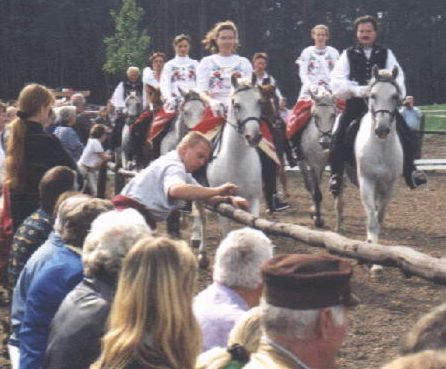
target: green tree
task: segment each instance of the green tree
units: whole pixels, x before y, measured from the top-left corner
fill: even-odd
[[[115,23],[115,34],[104,39],[106,50],[106,61],[103,67],[104,71],[113,75],[121,74],[130,66],[137,66],[141,67],[146,64],[147,54],[147,50],[150,42],[150,38],[147,34],[146,30],[139,31],[138,25],[144,13],[142,8],[138,7],[135,0],[122,0],[122,6],[119,12],[112,10],[110,13]]]

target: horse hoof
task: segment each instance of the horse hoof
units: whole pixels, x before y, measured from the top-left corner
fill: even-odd
[[[201,241],[196,239],[192,239],[190,242],[190,246],[193,248],[199,248]]]
[[[322,228],[324,225],[324,220],[320,218],[318,219],[317,217],[315,220],[314,218],[314,223],[315,227],[320,228]]]
[[[198,256],[198,264],[201,269],[207,269],[209,265],[209,260],[207,256],[206,252],[200,252]]]

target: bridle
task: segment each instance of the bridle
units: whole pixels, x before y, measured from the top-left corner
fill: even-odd
[[[229,121],[229,118],[227,121],[228,124],[234,127],[239,134],[243,134],[244,129],[246,125],[249,121],[253,121],[257,122],[260,126],[261,122],[261,118],[251,116],[247,117],[242,120],[240,120],[236,115],[236,113],[233,108],[233,112],[235,119],[235,123]],[[240,92],[248,90],[254,88],[251,86],[244,86],[234,91],[233,95],[234,95]],[[231,100],[231,105],[233,105],[234,100]]]
[[[397,113],[398,103],[393,110],[393,111],[386,109],[381,109],[375,110],[372,105],[371,107],[370,105],[370,111],[373,121],[376,121],[376,118],[377,114],[387,114],[391,117],[390,118],[392,122],[394,120]],[[389,83],[395,87],[399,97],[401,94],[400,89],[398,85],[393,79],[389,79],[388,77],[377,77],[370,86],[370,90],[378,83]]]
[[[321,139],[325,137],[326,137],[329,139],[331,139],[333,135],[332,132],[332,128],[331,128],[326,131],[323,130],[320,126],[320,124],[317,118],[312,114],[316,128],[321,135]],[[327,103],[323,102],[321,103],[316,103],[316,106],[324,106],[329,107],[334,105]]]

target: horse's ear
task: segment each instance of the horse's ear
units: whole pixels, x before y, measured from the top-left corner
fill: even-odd
[[[182,97],[185,98],[187,93],[180,87],[178,85],[178,90]]]
[[[234,89],[237,89],[238,87],[238,79],[235,73],[231,75],[231,83]]]
[[[378,77],[379,73],[379,69],[378,65],[375,64],[372,68],[372,75],[376,80]]]
[[[253,71],[252,76],[251,82],[252,86],[256,86],[257,78],[256,72],[255,74]]]
[[[398,67],[395,65],[392,70],[392,76],[394,80],[397,78],[399,71]]]

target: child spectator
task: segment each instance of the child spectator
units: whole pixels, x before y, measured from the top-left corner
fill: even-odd
[[[90,137],[78,163],[80,171],[86,179],[86,186],[91,194],[96,197],[97,193],[97,185],[99,169],[103,162],[110,159],[110,155],[104,151],[103,144],[107,138],[107,127],[102,124],[95,124],[90,131]]]

